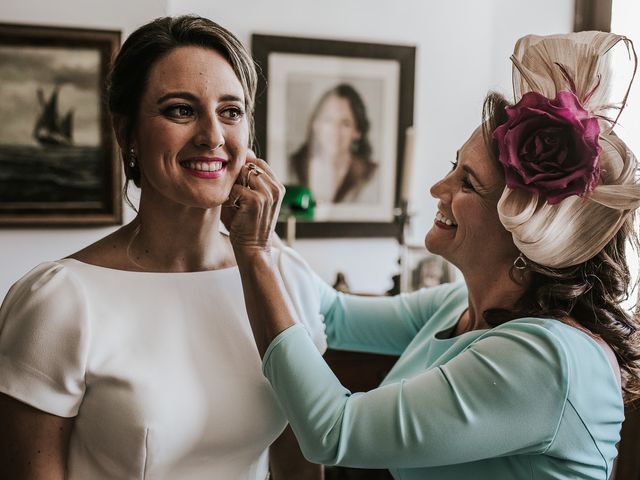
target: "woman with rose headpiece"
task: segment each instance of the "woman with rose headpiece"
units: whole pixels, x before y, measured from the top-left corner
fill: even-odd
[[[610,478],[626,404],[640,397],[640,319],[620,306],[629,293],[631,277],[624,249],[629,241],[638,245],[638,233],[632,226],[640,198],[637,158],[613,132],[617,119],[612,113],[606,55],[620,42],[636,55],[628,38],[608,33],[587,32],[543,37],[529,35],[517,42],[512,60],[516,103],[511,105],[500,95],[490,93],[485,102],[483,122],[457,153],[451,172],[430,189],[439,201],[435,221],[425,240],[427,248],[457,265],[465,281],[386,298],[360,298],[335,292],[317,280],[329,344],[335,348],[401,355],[379,388],[354,395],[341,385],[319,355],[289,304],[282,282],[269,257],[270,238],[282,188],[265,163],[259,163],[265,174],[252,177],[251,190],[237,183],[231,192],[240,207],[228,220],[232,242],[241,273],[252,330],[263,358],[263,368],[308,458],[319,463],[390,469],[397,479]]]

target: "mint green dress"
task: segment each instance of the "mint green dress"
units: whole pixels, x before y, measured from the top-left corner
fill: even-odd
[[[308,459],[316,463],[366,468],[388,468],[396,479],[609,479],[624,414],[620,387],[604,350],[585,333],[554,319],[532,318],[517,319],[491,329],[472,331],[450,339],[450,332],[467,306],[467,292],[463,284],[449,284],[395,297],[370,298],[340,295],[317,279],[329,346],[338,349],[402,355],[379,388],[354,395],[340,384],[318,352],[305,328],[300,323],[286,330],[274,339],[263,358],[263,369]]]

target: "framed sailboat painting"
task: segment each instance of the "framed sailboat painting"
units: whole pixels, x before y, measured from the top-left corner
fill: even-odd
[[[0,24],[0,225],[35,226],[62,225],[105,225],[122,223],[121,168],[105,103],[105,82],[109,64],[120,44],[120,32],[114,31],[77,29],[20,25]]]

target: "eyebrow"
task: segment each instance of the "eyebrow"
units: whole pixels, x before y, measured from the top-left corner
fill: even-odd
[[[168,92],[157,99],[157,104],[160,104],[168,99],[173,98],[180,98],[191,101],[195,102],[199,101],[197,96],[189,92],[184,91]],[[227,94],[223,94],[219,99],[219,101],[233,101],[242,102],[242,98],[235,95]]]

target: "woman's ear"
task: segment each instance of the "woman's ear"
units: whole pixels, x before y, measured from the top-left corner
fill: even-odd
[[[126,134],[128,126],[128,119],[124,115],[114,114],[112,118],[112,125],[116,138],[118,144],[121,150],[125,151],[129,148],[127,134]]]

